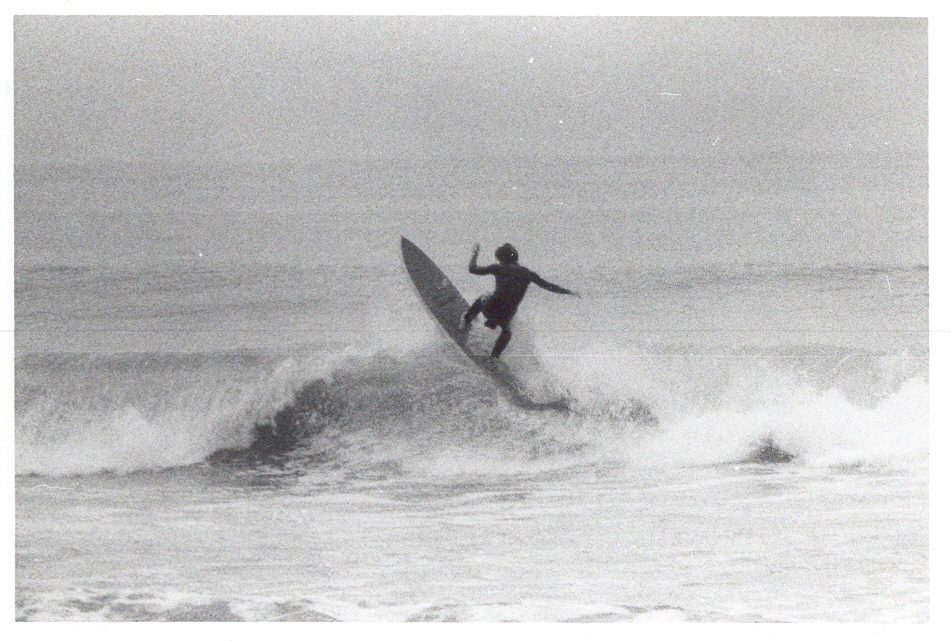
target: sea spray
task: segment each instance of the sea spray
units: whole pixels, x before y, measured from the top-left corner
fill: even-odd
[[[318,375],[321,359],[298,359],[239,352],[211,354],[134,354],[103,356],[59,354],[26,357],[18,360],[15,393],[17,473],[68,474],[106,470],[123,471],[191,464],[203,460],[210,452],[223,447],[245,447],[251,440],[254,421],[266,420],[304,383]]]

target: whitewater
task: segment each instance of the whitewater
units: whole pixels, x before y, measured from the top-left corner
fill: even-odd
[[[666,269],[579,267],[545,275],[582,292],[583,300],[569,302],[532,289],[521,310],[506,360],[531,387],[571,398],[572,412],[527,412],[512,406],[429,319],[401,268],[396,235],[387,266],[218,264],[199,260],[144,266],[27,265],[16,270],[16,608],[18,620],[577,621],[812,621],[913,622],[928,621],[928,404],[927,267],[885,265],[789,266],[745,265]],[[443,267],[470,300],[486,284],[465,274],[467,246],[460,246],[458,264]]]

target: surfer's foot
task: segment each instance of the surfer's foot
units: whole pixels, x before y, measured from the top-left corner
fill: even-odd
[[[458,326],[459,330],[465,332],[469,330],[471,322],[471,319],[468,318],[467,313],[464,313],[461,317]]]

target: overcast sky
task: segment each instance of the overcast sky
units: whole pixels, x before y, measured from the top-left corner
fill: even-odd
[[[667,154],[743,153],[789,149],[824,152],[885,148],[923,152],[927,144],[927,20],[887,18],[749,18],[295,17],[27,16],[14,20],[15,142],[16,162],[127,160],[207,162],[323,158],[392,158],[412,156]]]

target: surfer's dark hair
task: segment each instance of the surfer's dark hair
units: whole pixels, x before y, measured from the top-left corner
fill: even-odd
[[[518,262],[518,253],[515,247],[508,243],[507,243],[496,249],[495,254],[496,259],[501,263],[505,263],[509,264]]]

